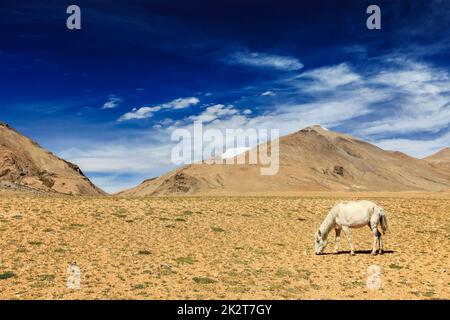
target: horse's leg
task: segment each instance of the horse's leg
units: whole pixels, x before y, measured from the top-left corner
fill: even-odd
[[[378,230],[379,238],[378,237],[379,245],[379,254],[383,254],[383,243],[381,234]]]
[[[371,227],[374,239],[373,240],[373,246],[371,254],[374,255],[376,255],[376,249],[377,243],[379,244],[381,236],[379,231],[378,230],[376,226],[375,227]]]
[[[348,226],[342,226],[342,229],[346,235],[348,243],[349,243],[350,249],[350,253],[351,255],[355,255],[355,252],[352,241],[351,234],[350,230]]]
[[[369,225],[372,231],[374,239],[373,240],[373,246],[371,254],[374,255],[376,255],[376,250],[377,242],[380,249],[381,247],[380,242],[381,238],[381,234],[378,229],[378,225],[380,221],[380,217],[376,215],[372,215],[371,219],[370,220]]]
[[[336,235],[335,242],[335,247],[334,252],[337,253],[338,253],[340,240],[341,229],[338,227],[336,227],[335,230]]]

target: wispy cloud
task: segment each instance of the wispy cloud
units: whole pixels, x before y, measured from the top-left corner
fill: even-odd
[[[117,108],[123,100],[123,99],[115,95],[110,95],[108,100],[102,105],[101,109],[110,109]]]
[[[264,53],[252,52],[245,50],[234,52],[226,56],[223,60],[227,63],[231,64],[242,65],[251,67],[273,69],[284,71],[294,71],[302,69],[305,66],[296,58],[291,56],[287,56]]]
[[[383,139],[378,141],[374,141],[375,144],[384,149],[389,150],[393,150],[400,151],[415,157],[422,158],[428,156],[437,152],[441,150],[446,147],[449,147],[450,136],[450,132],[449,132],[434,138],[422,139],[405,138],[403,139],[394,138],[388,139]]]
[[[386,93],[389,97],[384,107],[392,110],[388,113],[381,113],[371,122],[359,127],[358,132],[367,135],[373,135],[380,134],[384,135],[421,133],[426,132],[435,133],[450,126],[450,75],[447,71],[433,67],[429,65],[412,61],[396,61],[393,67],[382,71],[365,81],[365,85],[373,87],[377,91]]]
[[[338,87],[358,82],[361,78],[357,73],[353,72],[347,64],[343,63],[336,66],[330,66],[317,69],[307,72],[301,74],[298,78],[303,78],[308,79],[312,82],[305,87],[310,91],[334,90]]]
[[[272,91],[266,91],[262,93],[261,92],[261,96],[275,96],[276,94]]]
[[[198,104],[200,100],[195,97],[189,97],[185,98],[179,98],[163,104],[150,107],[146,107],[136,108],[132,109],[132,111],[124,114],[118,120],[119,122],[124,121],[135,119],[144,119],[152,117],[154,112],[159,111],[163,109],[183,109],[188,107],[194,105]]]
[[[205,111],[198,115],[190,116],[189,119],[193,121],[201,121],[205,123],[207,123],[229,117],[240,113],[238,109],[235,107],[231,105],[226,106],[222,104],[218,104],[207,107]]]

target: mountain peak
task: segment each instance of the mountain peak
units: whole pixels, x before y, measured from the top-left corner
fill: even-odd
[[[434,159],[442,157],[446,157],[450,156],[450,147],[446,147],[429,156],[424,159]]]
[[[304,132],[308,132],[312,131],[319,132],[329,132],[330,130],[320,125],[316,124],[316,125],[309,126],[304,128],[299,131]]]
[[[337,138],[351,139],[355,139],[354,138],[348,135],[330,130],[327,128],[317,124],[318,125],[314,125],[306,127],[300,130],[289,136],[296,137],[299,135],[309,135],[311,134],[327,138],[333,140]]]
[[[428,161],[428,162],[443,168],[450,169],[450,147],[447,147],[429,156],[424,158],[423,160]]]

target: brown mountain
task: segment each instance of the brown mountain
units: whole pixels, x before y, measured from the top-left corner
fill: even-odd
[[[6,124],[0,122],[0,188],[5,189],[26,190],[31,191],[57,193],[77,195],[101,195],[105,193],[93,184],[82,172],[79,167],[56,156],[41,147],[35,142],[29,139],[10,127]]]
[[[425,158],[423,159],[426,161],[433,164],[439,168],[445,169],[446,170],[450,170],[450,148],[447,147],[432,155]]]
[[[450,190],[450,173],[441,170],[426,161],[414,158],[402,153],[386,151],[369,143],[354,138],[350,136],[330,131],[319,126],[313,126],[280,138],[279,142],[280,158],[280,167],[277,175],[265,176],[260,174],[261,165],[211,165],[203,163],[189,165],[175,170],[157,178],[147,180],[138,186],[120,193],[121,195],[134,196],[188,194],[246,194],[270,192],[303,191],[405,191],[413,190],[440,191]]]

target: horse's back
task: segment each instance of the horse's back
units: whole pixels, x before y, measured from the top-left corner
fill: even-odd
[[[335,205],[335,208],[337,208],[349,210],[354,211],[352,210],[357,210],[370,209],[376,206],[376,204],[371,201],[365,200],[359,200],[357,201],[346,201],[340,202]]]
[[[341,202],[337,204],[334,208],[336,216],[336,219],[339,224],[346,225],[354,227],[359,227],[363,225],[367,224],[370,219],[375,204],[370,201],[363,200],[359,201],[351,201]]]

